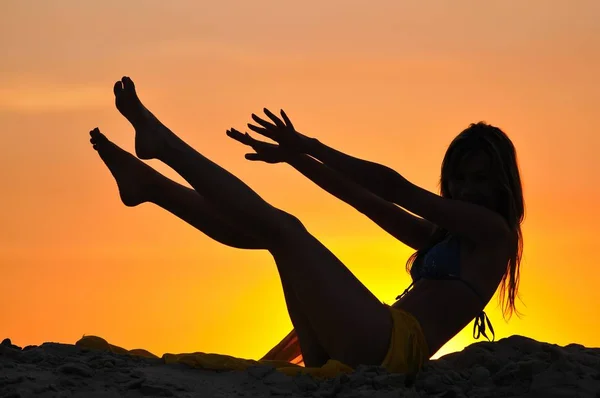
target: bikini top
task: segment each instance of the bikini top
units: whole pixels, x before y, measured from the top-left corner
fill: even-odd
[[[423,254],[419,255],[413,264],[411,271],[412,282],[404,292],[395,299],[398,300],[404,296],[413,286],[419,279],[452,280],[459,280],[472,290],[485,306],[485,301],[479,292],[468,282],[460,278],[460,246],[457,238],[450,236],[437,244]],[[495,337],[495,333],[490,321],[483,309],[475,318],[473,329],[473,338],[478,339],[482,335],[489,341],[494,341]],[[492,334],[492,339],[489,338],[486,333],[486,324]]]

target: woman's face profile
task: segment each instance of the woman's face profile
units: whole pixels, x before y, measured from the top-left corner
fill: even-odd
[[[498,203],[498,192],[496,182],[497,180],[493,174],[490,157],[484,151],[478,151],[466,156],[457,163],[448,179],[448,190],[452,199],[460,200],[483,206],[496,211]]]

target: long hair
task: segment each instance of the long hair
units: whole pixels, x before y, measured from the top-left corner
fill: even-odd
[[[439,184],[441,196],[447,198],[451,196],[449,191],[448,182],[463,159],[477,151],[483,151],[491,158],[492,172],[495,177],[498,191],[500,207],[498,211],[504,217],[516,238],[505,272],[501,281],[499,298],[502,305],[503,317],[510,319],[513,313],[520,315],[515,305],[515,300],[518,296],[518,290],[520,278],[520,268],[523,246],[523,239],[521,227],[525,214],[523,191],[515,148],[512,142],[501,129],[483,122],[473,123],[459,134],[450,144],[443,159]],[[419,256],[423,255],[432,247],[446,238],[450,232],[438,227],[432,235],[428,244],[411,255],[408,260],[406,266],[407,272],[411,272],[412,266]]]

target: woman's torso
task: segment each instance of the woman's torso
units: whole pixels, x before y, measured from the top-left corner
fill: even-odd
[[[497,289],[505,270],[508,259],[506,252],[500,245],[476,246],[465,239],[451,238],[440,242],[414,263],[411,273],[414,281],[414,287],[394,305],[411,313],[419,320],[429,346],[431,356],[442,346],[480,314]],[[454,279],[443,279],[449,274]]]

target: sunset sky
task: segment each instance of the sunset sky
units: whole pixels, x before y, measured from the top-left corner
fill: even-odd
[[[526,195],[525,245],[519,307],[525,316],[504,322],[496,295],[486,309],[499,339],[515,334],[562,345],[573,342],[600,347],[600,288],[600,253],[596,250],[600,217],[600,132],[596,116],[600,102],[600,2],[596,0],[567,1],[365,0],[289,2],[254,0],[208,2],[147,0],[98,2],[2,0],[0,7],[0,227],[0,336],[22,346],[50,341],[73,343],[86,334],[97,335],[126,348],[145,348],[155,353],[203,351],[258,359],[292,329],[273,259],[266,251],[244,251],[223,246],[151,203],[128,209],[120,201],[114,180],[89,143],[88,131],[97,126],[122,148],[133,152],[133,129],[114,107],[112,84],[125,74],[133,78],[143,101],[165,123],[197,149],[238,176],[272,204],[294,214],[382,300],[389,303],[411,283],[404,264],[412,252],[358,212],[325,192],[288,166],[245,161],[246,148],[224,135],[228,127],[244,128],[253,111],[284,108],[300,131],[344,152],[390,166],[421,187],[436,191],[442,157],[451,139],[472,122],[484,120],[505,130],[517,148]],[[471,323],[435,356],[455,351],[473,343]],[[184,180],[155,160],[150,165],[177,181]]]

